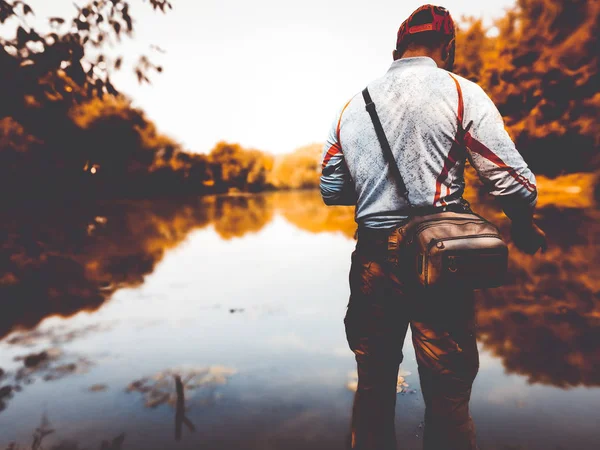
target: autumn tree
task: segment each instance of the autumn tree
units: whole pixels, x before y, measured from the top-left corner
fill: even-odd
[[[296,149],[291,153],[277,156],[272,172],[270,175],[270,183],[279,189],[296,189],[317,188],[319,183],[319,178],[321,171],[320,163],[323,145],[321,144],[313,144]]]
[[[245,149],[238,144],[221,141],[213,149],[209,155],[210,161],[219,168],[219,173],[215,177],[215,182],[222,190],[233,189],[248,191],[258,191],[267,187],[267,177],[273,166],[273,157],[257,150]]]
[[[48,19],[49,29],[42,31],[27,25],[28,19],[35,11],[23,0],[0,0],[0,22],[5,28],[14,30],[13,38],[0,38],[0,64],[3,69],[0,73],[0,90],[3,100],[0,110],[0,116],[20,117],[24,109],[45,105],[49,102],[63,101],[67,104],[86,95],[116,94],[117,90],[110,81],[111,71],[121,69],[122,57],[111,59],[106,52],[107,46],[113,45],[124,36],[133,36],[134,24],[129,0],[94,0],[79,6],[75,5],[75,12],[73,18],[52,17]],[[135,73],[140,82],[149,82],[148,71],[155,70],[160,72],[162,68],[153,64],[147,56],[142,55],[135,67]],[[168,0],[147,0],[154,9],[165,11],[172,7]]]
[[[457,72],[463,76],[477,83],[480,82],[487,62],[497,57],[495,50],[495,39],[490,39],[487,35],[488,31],[484,26],[481,18],[477,19],[473,18],[466,18],[463,24],[460,28],[458,39],[459,47],[456,57],[455,67]]]
[[[27,25],[34,12],[26,2],[18,0],[0,0],[0,22],[7,31],[0,40],[0,94],[3,100],[0,104],[0,184],[18,200],[19,194],[26,197],[50,195],[60,198],[69,193],[85,196],[95,191],[104,195],[119,193],[123,195],[156,192],[155,181],[164,182],[163,191],[206,188],[210,170],[206,156],[197,155],[185,158],[178,144],[159,133],[142,111],[133,107],[111,82],[111,74],[123,66],[123,58],[113,53],[112,47],[122,39],[134,35],[133,9],[128,0],[97,0],[75,5],[73,18],[50,17],[44,30]],[[149,82],[150,72],[163,70],[142,54],[134,67],[134,74],[140,83]],[[166,12],[172,5],[166,0],[145,0],[153,9]]]
[[[518,0],[517,5],[496,23],[497,36],[489,37],[479,21],[471,21],[464,31],[460,32],[457,39],[457,72],[478,82],[490,95],[504,117],[508,129],[519,149],[535,171],[555,175],[565,172],[597,170],[600,162],[597,149],[600,144],[598,117],[600,106],[599,48],[600,44],[600,2],[583,0]]]

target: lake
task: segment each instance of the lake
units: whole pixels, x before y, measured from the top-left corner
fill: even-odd
[[[30,207],[3,213],[0,291],[0,449],[239,449],[258,450],[343,449],[349,426],[356,364],[344,338],[343,318],[349,293],[347,281],[355,227],[352,208],[326,208],[315,191],[108,203]],[[477,293],[478,327],[481,367],[475,382],[471,404],[481,450],[591,450],[598,449],[600,390],[600,231],[598,209],[541,207],[538,220],[548,233],[551,247],[546,254],[530,258],[511,247],[510,278],[507,287]],[[406,338],[402,371],[407,386],[398,394],[396,426],[400,449],[420,449],[424,409],[411,340]],[[507,223],[492,206],[483,203],[475,208],[507,231]]]

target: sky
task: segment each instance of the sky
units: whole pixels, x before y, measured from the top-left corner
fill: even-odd
[[[398,27],[415,9],[423,4],[423,0],[374,0],[369,2],[354,0],[304,0],[295,2],[276,0],[172,0],[174,9],[165,14],[153,10],[141,0],[129,0],[137,31],[133,39],[118,48],[133,63],[136,54],[148,53],[165,68],[163,73],[152,75],[152,85],[140,86],[132,72],[124,70],[112,78],[116,86],[133,100],[134,105],[143,109],[161,132],[181,143],[187,151],[206,153],[219,141],[236,142],[247,148],[255,148],[275,154],[289,152],[301,146],[323,141],[338,110],[356,93],[372,80],[382,75],[392,62],[391,55]],[[449,9],[455,19],[465,15],[482,17],[487,21],[503,15],[504,10],[514,4],[514,0],[447,0],[439,4]],[[29,0],[38,20],[50,16],[71,17],[75,9],[71,0]],[[166,51],[163,55],[149,50],[154,43]]]

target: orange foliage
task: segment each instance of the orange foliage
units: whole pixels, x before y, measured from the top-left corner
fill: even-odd
[[[214,209],[213,217],[215,230],[221,238],[227,240],[241,237],[248,233],[254,233],[259,231],[271,221],[274,216],[273,205],[269,198],[261,195],[235,195],[237,196],[219,197],[212,199],[207,198],[205,203],[210,202]]]
[[[490,38],[480,21],[468,20],[466,29],[460,32],[457,38],[457,72],[479,83],[495,102],[505,119],[507,127],[521,152],[535,171],[553,176],[566,172],[597,170],[600,159],[597,155],[597,149],[600,144],[600,128],[597,115],[600,109],[599,48],[600,26],[600,5],[598,1],[576,0],[518,0],[517,5],[495,24],[499,35]]]
[[[542,176],[537,176],[537,184],[539,191],[538,208],[553,206],[565,208],[595,208],[596,202],[594,195],[594,188],[598,182],[598,178],[597,174],[582,173],[575,173],[562,176],[552,179]]]
[[[347,237],[352,238],[355,234],[357,226],[354,220],[355,208],[350,206],[325,207],[318,193],[307,191],[301,192],[279,193],[273,194],[274,202],[277,208],[277,212],[281,213],[286,220],[303,230],[313,233],[319,233],[330,232],[341,233]]]
[[[319,178],[321,170],[320,166],[320,162],[323,144],[312,144],[299,148],[290,154],[280,155],[276,157],[274,167],[269,179],[272,185],[279,189],[294,189],[317,188],[319,183]]]
[[[600,291],[600,263],[598,214],[595,209],[579,209],[561,210],[551,207],[540,211],[540,223],[549,236],[550,248],[545,254],[527,256],[510,246],[510,278],[508,284],[502,288],[478,292],[478,320],[479,336],[485,347],[501,358],[508,371],[526,375],[529,381],[560,386],[592,385],[597,386],[599,382],[597,368],[600,363],[600,355],[595,344],[600,337],[600,303],[597,296]],[[498,222],[504,229],[504,236],[508,235],[507,224],[505,220]]]
[[[269,173],[273,167],[273,156],[254,149],[245,149],[238,144],[221,141],[213,149],[209,155],[210,160],[215,166],[217,173],[215,173],[215,183],[235,190],[250,191],[258,191],[267,187],[267,178]]]
[[[0,306],[6,311],[0,318],[0,338],[12,329],[33,327],[50,314],[68,316],[83,310],[96,310],[119,288],[137,286],[143,282],[144,276],[152,272],[167,250],[180,243],[193,228],[205,226],[213,219],[212,212],[198,199],[195,203],[182,205],[169,201],[152,202],[144,201],[86,205],[77,209],[39,205],[22,210],[10,211],[0,227],[0,235],[5,237],[0,246],[0,262],[5,270],[0,279]]]

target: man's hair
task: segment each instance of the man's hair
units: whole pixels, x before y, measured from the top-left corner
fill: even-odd
[[[425,48],[433,51],[441,45],[449,43],[455,36],[433,31],[424,31],[413,34],[405,33],[402,38],[397,41],[396,49],[401,57],[408,49],[421,48]],[[406,26],[415,27],[432,23],[432,11],[428,9],[417,10],[410,18],[410,23]]]

